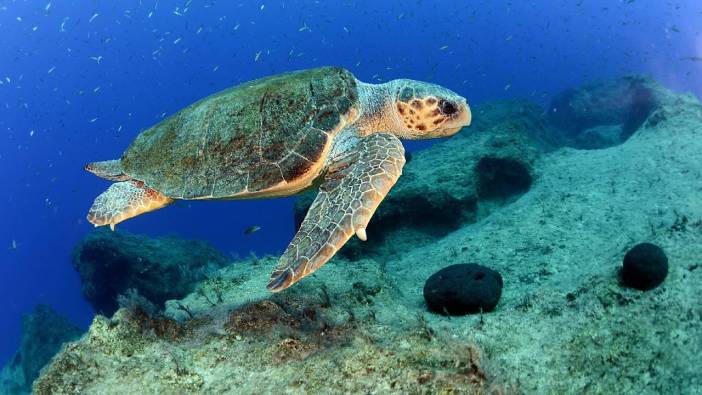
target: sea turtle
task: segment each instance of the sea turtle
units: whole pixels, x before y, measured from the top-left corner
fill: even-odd
[[[377,207],[401,174],[405,162],[404,149],[398,138],[419,139],[450,136],[471,123],[471,114],[466,99],[438,85],[403,79],[377,84],[361,83],[347,70],[333,66],[287,73],[256,80],[219,92],[193,104],[138,135],[120,159],[90,163],[84,168],[99,176],[116,182],[97,197],[86,218],[96,226],[107,225],[111,227],[129,218],[167,206],[176,200],[267,198],[292,195],[318,186],[319,192],[294,238],[282,256],[267,285],[271,291],[280,291],[313,272],[329,260],[354,234],[362,240],[366,239],[365,228]]]

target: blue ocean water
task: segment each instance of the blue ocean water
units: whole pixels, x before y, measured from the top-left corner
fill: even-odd
[[[139,132],[198,99],[244,81],[286,71],[328,65],[345,66],[363,81],[379,82],[401,77],[437,82],[468,98],[472,106],[499,98],[526,97],[545,104],[554,93],[587,81],[633,73],[648,73],[673,89],[702,95],[702,2],[691,0],[668,2],[626,0],[530,1],[270,1],[184,1],[144,0],[106,1],[0,1],[0,168],[4,177],[0,197],[0,301],[4,308],[0,318],[0,365],[18,348],[22,315],[43,302],[85,328],[94,314],[81,296],[79,280],[70,263],[72,248],[93,228],[84,218],[93,199],[110,184],[83,171],[86,162],[117,158]],[[292,198],[273,200],[222,202],[186,202],[121,223],[117,228],[155,236],[172,234],[206,240],[232,255],[280,253],[293,235]],[[262,230],[246,236],[243,231],[254,224]],[[431,142],[409,143],[409,149],[420,149]]]

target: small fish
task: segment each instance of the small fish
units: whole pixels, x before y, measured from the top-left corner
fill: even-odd
[[[95,19],[96,18],[99,16],[99,13],[95,13],[89,20],[89,23],[92,23]]]
[[[12,250],[16,250],[17,248],[17,244],[16,240],[13,239],[11,242],[11,248]]]
[[[257,62],[259,60],[262,53],[262,51],[258,51],[255,56],[254,61]]]
[[[261,228],[261,227],[257,225],[253,225],[244,230],[244,235],[250,235],[262,229]]]

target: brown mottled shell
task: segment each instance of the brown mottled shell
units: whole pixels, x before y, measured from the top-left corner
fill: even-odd
[[[284,190],[287,184],[293,185],[298,178],[310,176],[310,172],[319,170],[332,135],[345,120],[345,115],[357,107],[358,95],[355,78],[349,71],[339,68],[328,67],[289,73],[256,80],[220,92],[195,103],[140,134],[121,157],[124,173],[173,198],[195,199],[243,197],[260,194],[264,195],[273,190]]]

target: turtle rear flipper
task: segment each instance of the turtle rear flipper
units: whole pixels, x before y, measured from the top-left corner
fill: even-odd
[[[112,160],[97,162],[87,164],[84,168],[88,171],[100,177],[113,181],[125,181],[130,179],[130,177],[124,174],[122,169],[121,160],[117,159],[118,160]]]
[[[405,162],[403,145],[395,136],[383,133],[377,133],[359,140],[349,153],[332,161],[319,192],[294,238],[282,256],[268,283],[268,289],[274,292],[283,290],[316,270],[324,264],[355,234],[362,240],[366,239],[366,227],[376,209],[400,176]]]
[[[96,198],[87,216],[88,221],[97,226],[109,225],[113,231],[116,224],[135,216],[161,208],[173,202],[173,200],[159,192],[146,186],[140,181],[131,180],[112,184],[108,189]]]

